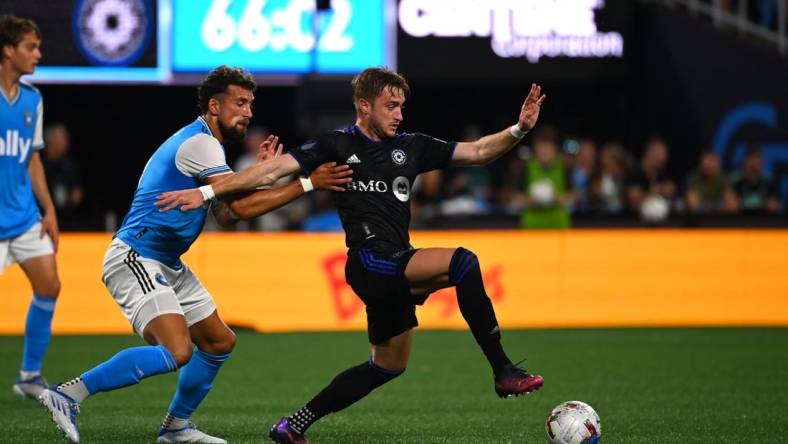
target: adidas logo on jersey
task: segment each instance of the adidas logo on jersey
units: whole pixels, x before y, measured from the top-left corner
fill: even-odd
[[[17,130],[6,130],[5,138],[0,138],[0,156],[8,156],[15,157],[19,155],[19,162],[24,163],[30,150],[33,139],[21,137]]]
[[[346,160],[346,164],[360,164],[361,162],[359,158],[354,154],[353,154]]]

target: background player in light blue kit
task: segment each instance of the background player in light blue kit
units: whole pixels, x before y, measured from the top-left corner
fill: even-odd
[[[41,32],[33,21],[10,15],[0,16],[0,96],[0,202],[0,275],[9,264],[18,262],[32,285],[33,295],[26,321],[23,357],[19,376],[13,386],[13,391],[20,396],[35,398],[48,386],[40,372],[43,359],[50,340],[52,319],[60,285],[55,258],[59,234],[55,208],[48,190],[39,152],[44,146],[42,134],[43,118],[43,101],[40,92],[32,86],[20,80],[22,75],[32,74],[41,57]]]
[[[297,198],[313,187],[341,191],[350,174],[348,166],[323,165],[309,177],[283,187],[235,196],[226,203],[214,199],[200,210],[192,212],[162,212],[154,205],[155,197],[163,192],[212,183],[231,171],[226,162],[222,144],[242,139],[251,120],[255,83],[246,71],[222,66],[212,71],[201,84],[198,94],[202,115],[167,139],[151,156],[141,176],[130,210],[105,254],[103,281],[135,330],[149,345],[125,349],[98,366],[67,382],[45,390],[39,399],[50,412],[55,423],[72,442],[80,441],[76,420],[80,403],[89,396],[138,383],[144,378],[181,369],[177,389],[158,434],[157,442],[225,443],[225,440],[201,432],[188,420],[207,394],[217,373],[234,348],[235,336],[218,315],[213,299],[189,267],[180,259],[201,232],[209,207],[221,226],[261,215]],[[264,161],[281,153],[277,138],[269,137],[262,145]]]

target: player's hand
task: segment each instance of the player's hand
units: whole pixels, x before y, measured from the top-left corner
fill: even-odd
[[[518,121],[518,124],[521,130],[525,132],[530,131],[535,125],[539,116],[541,106],[547,96],[541,93],[541,86],[537,84],[533,83],[529,93],[522,106]]]
[[[321,165],[311,173],[310,179],[315,189],[320,189],[340,192],[345,191],[344,185],[352,181],[352,171],[348,165],[337,165],[336,162],[330,162]]]
[[[57,252],[59,243],[59,229],[56,216],[54,209],[45,212],[47,213],[43,215],[41,222],[40,238],[43,238],[45,234],[48,234],[52,240],[55,253]]]
[[[178,208],[183,212],[202,207],[204,202],[203,196],[199,189],[192,189],[167,192],[161,194],[156,197],[155,205],[159,207],[159,212],[166,212],[176,208]]]
[[[279,139],[278,136],[273,135],[269,135],[265,141],[261,143],[258,151],[257,158],[257,163],[262,163],[267,161],[272,160],[277,157],[281,156],[283,149],[283,145],[278,143]]]

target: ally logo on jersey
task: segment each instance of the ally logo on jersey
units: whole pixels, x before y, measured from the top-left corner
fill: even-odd
[[[24,163],[26,160],[32,146],[32,138],[28,138],[20,136],[19,131],[15,130],[7,129],[2,139],[0,137],[0,156],[19,157],[19,163]]]

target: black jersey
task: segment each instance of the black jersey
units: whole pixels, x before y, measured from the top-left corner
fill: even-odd
[[[327,134],[290,151],[307,175],[321,164],[332,161],[350,166],[353,172],[353,182],[346,184],[346,191],[332,193],[346,234],[346,244],[348,248],[356,247],[365,242],[384,242],[401,249],[410,248],[409,237],[411,187],[417,175],[423,172],[448,167],[456,144],[444,141],[422,134],[399,134],[395,137],[376,142],[366,137],[357,126]]]

